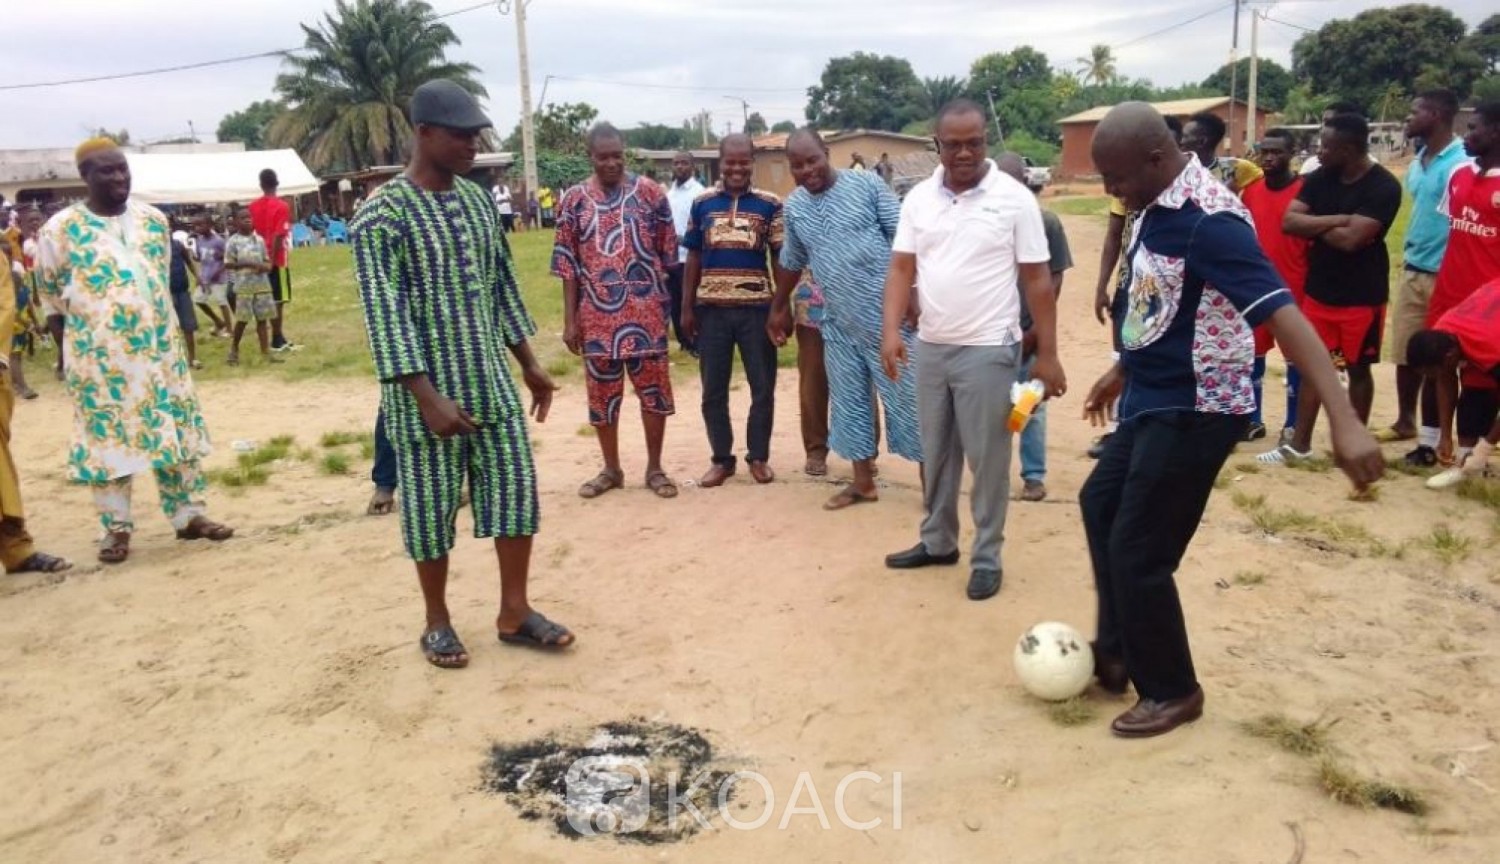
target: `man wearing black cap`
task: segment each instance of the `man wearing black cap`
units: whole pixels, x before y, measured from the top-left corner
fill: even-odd
[[[492,125],[472,96],[455,82],[439,79],[418,87],[409,105],[416,143],[407,171],[373,193],[356,214],[352,228],[356,270],[375,367],[380,380],[386,429],[396,455],[403,540],[416,566],[426,606],[426,625],[419,644],[429,662],[442,668],[463,668],[470,658],[452,626],[445,596],[449,552],[455,541],[455,519],[465,481],[470,485],[475,536],[494,538],[501,579],[501,601],[496,626],[500,642],[558,649],[573,644],[573,633],[529,607],[526,594],[532,539],[538,528],[538,497],[525,413],[506,363],[507,351],[518,361],[532,398],[531,413],[540,422],[546,418],[555,388],[526,341],[536,328],[522,302],[497,208],[487,191],[462,177],[473,168],[481,131]]]

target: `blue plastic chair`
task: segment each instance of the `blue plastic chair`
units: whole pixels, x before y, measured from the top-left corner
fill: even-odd
[[[312,246],[315,241],[315,236],[312,230],[303,222],[295,222],[292,227],[292,242],[294,247]]]
[[[347,244],[349,240],[346,224],[341,220],[330,220],[325,236],[326,241],[330,243],[340,243]]]

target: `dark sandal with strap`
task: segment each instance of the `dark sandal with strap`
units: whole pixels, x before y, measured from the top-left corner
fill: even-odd
[[[18,565],[14,570],[9,571],[13,574],[36,573],[58,573],[72,568],[72,563],[62,558],[44,553],[36,552]]]
[[[498,632],[498,639],[503,643],[543,649],[562,649],[570,646],[577,640],[569,629],[548,619],[540,613],[533,610],[518,629],[512,633]]]
[[[190,521],[186,527],[176,532],[177,539],[184,540],[192,540],[205,539],[216,542],[220,542],[230,539],[234,533],[234,528],[211,521],[205,517],[199,516]]]
[[[623,487],[623,471],[612,472],[607,470],[602,470],[597,476],[581,485],[579,492],[580,497],[590,499],[598,497],[609,491]]]
[[[658,498],[669,499],[677,497],[679,491],[674,481],[664,471],[655,471],[647,474],[646,479],[646,485]]]
[[[111,532],[102,543],[98,555],[98,559],[101,563],[110,564],[123,563],[129,556],[131,534],[122,532]]]
[[[436,667],[444,669],[458,669],[466,667],[469,661],[468,653],[451,626],[446,625],[424,633],[419,641],[419,646],[428,662]]]

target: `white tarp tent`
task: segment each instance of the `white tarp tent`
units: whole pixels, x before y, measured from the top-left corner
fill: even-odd
[[[271,168],[278,174],[280,196],[293,196],[316,192],[320,184],[293,149],[282,150],[186,154],[170,153],[127,153],[132,179],[132,197],[152,204],[196,204],[248,202],[261,196],[258,178],[262,169]]]

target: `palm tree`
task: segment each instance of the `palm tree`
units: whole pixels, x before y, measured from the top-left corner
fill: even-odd
[[[934,117],[947,104],[963,96],[967,88],[967,80],[956,76],[947,76],[940,78],[923,78],[920,89],[922,106],[925,110],[925,117]]]
[[[1384,122],[1390,117],[1401,117],[1407,110],[1409,98],[1400,84],[1395,82],[1390,82],[1385,89],[1377,98],[1374,108],[1374,112],[1379,122]]]
[[[444,49],[460,42],[451,29],[438,21],[430,4],[416,0],[337,0],[336,7],[316,28],[304,25],[305,49],[284,59],[286,70],[276,78],[275,90],[289,108],[267,130],[267,140],[274,146],[297,148],[314,172],[403,163],[408,155],[412,129],[407,113],[412,92],[423,83],[438,78],[450,78],[475,95],[486,95],[474,76],[480,71],[473,64],[447,62]]]
[[[1098,86],[1103,86],[1114,82],[1118,76],[1115,58],[1110,47],[1104,44],[1096,44],[1091,47],[1089,56],[1076,59],[1083,83]]]

